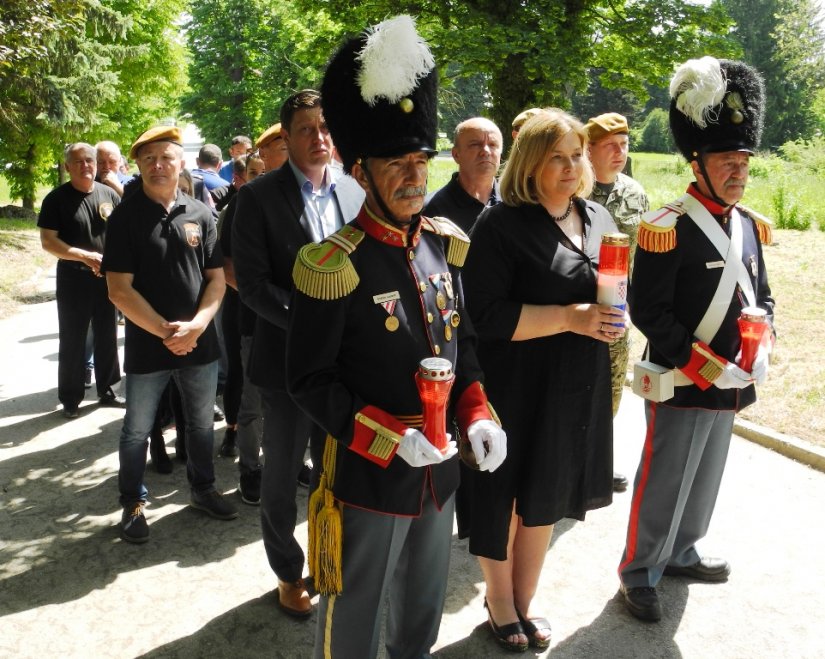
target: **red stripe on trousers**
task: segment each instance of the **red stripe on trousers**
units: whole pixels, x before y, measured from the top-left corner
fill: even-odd
[[[634,492],[629,521],[626,545],[626,559],[619,567],[620,578],[623,569],[635,559],[638,530],[638,521],[639,513],[648,480],[653,453],[653,439],[657,407],[656,403],[652,403],[650,410],[650,420],[647,427],[643,456],[642,468],[638,486]]]

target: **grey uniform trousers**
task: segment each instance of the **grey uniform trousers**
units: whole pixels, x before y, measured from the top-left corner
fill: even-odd
[[[388,595],[387,626],[385,637],[387,656],[393,659],[418,659],[430,657],[430,649],[436,642],[443,610],[449,568],[455,496],[451,497],[439,512],[431,496],[424,497],[422,515],[416,518],[388,515],[345,506],[343,514],[343,592],[339,595],[320,598],[314,655],[316,659],[367,659],[376,657],[385,602]]]
[[[640,463],[636,474],[626,544],[619,569],[621,581],[626,587],[656,586],[667,565],[688,566],[701,560],[695,544],[706,535],[714,509],[729,449],[735,412],[676,407],[645,401],[647,432]]]

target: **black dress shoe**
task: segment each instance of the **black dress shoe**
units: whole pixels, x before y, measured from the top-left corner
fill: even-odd
[[[67,405],[63,405],[62,414],[66,419],[74,419],[78,418],[79,414],[78,406]]]
[[[623,492],[627,490],[629,483],[627,477],[624,475],[614,471],[613,474],[613,492]]]
[[[655,588],[653,587],[627,587],[622,584],[620,588],[620,592],[623,596],[626,607],[633,616],[641,620],[651,622],[655,622],[660,620],[662,616],[662,611]]]
[[[119,396],[110,388],[99,397],[99,405],[105,407],[115,407],[124,408],[126,405],[125,397]]]
[[[675,566],[669,565],[664,568],[664,576],[681,576],[700,581],[711,582],[723,582],[727,581],[731,571],[729,563],[726,560],[717,558],[703,557],[695,564],[688,566]]]

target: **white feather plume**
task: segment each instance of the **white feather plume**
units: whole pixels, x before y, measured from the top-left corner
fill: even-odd
[[[688,60],[677,69],[670,84],[670,97],[676,99],[676,107],[700,128],[704,129],[708,122],[714,123],[716,119],[714,108],[722,103],[726,90],[726,82],[721,70],[720,63],[716,58],[706,56],[699,59]]]
[[[391,103],[396,103],[413,91],[418,80],[426,76],[436,65],[427,43],[418,35],[413,18],[407,15],[402,15],[382,22],[370,30],[365,45],[356,58],[362,65],[357,79],[363,100],[372,107],[382,97]]]

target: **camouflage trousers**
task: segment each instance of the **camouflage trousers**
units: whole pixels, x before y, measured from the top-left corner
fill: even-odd
[[[618,412],[626,379],[630,347],[630,341],[629,332],[626,332],[621,338],[611,343],[609,348],[611,367],[612,409],[614,419]]]

